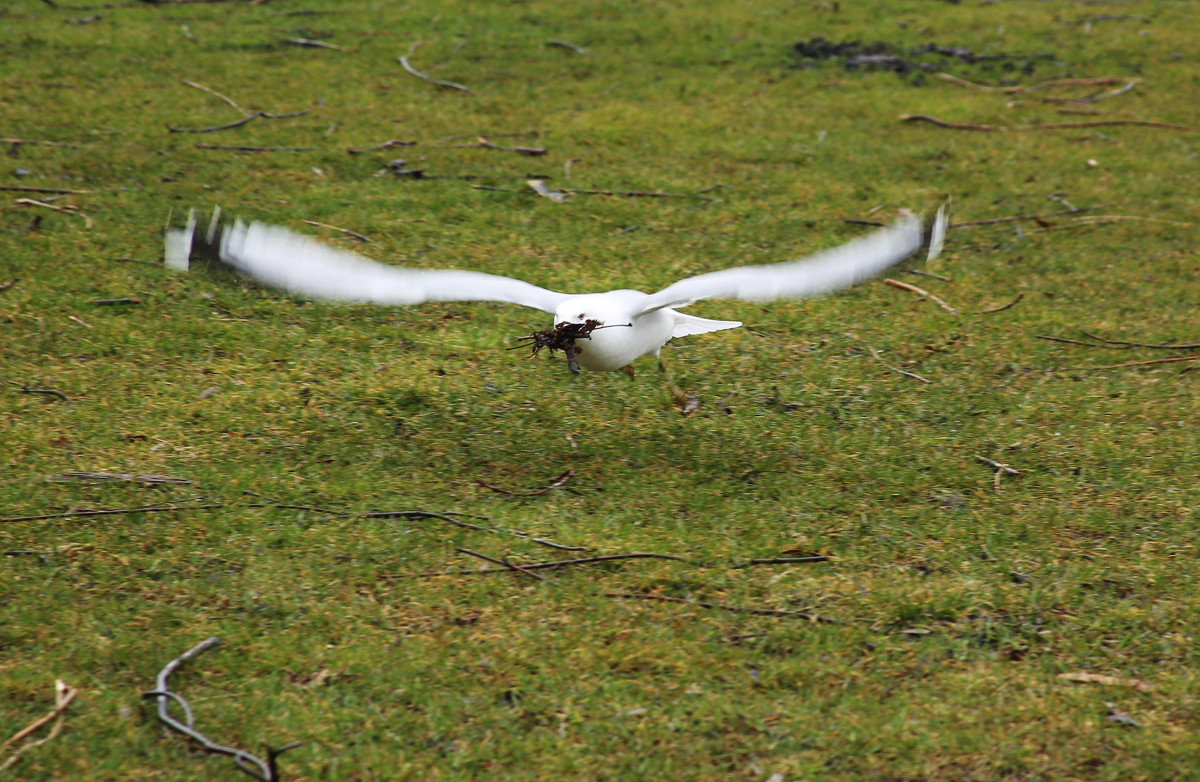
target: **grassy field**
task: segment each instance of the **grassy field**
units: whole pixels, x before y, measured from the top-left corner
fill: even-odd
[[[253,752],[303,741],[278,759],[281,779],[388,780],[1200,779],[1197,669],[1200,349],[1129,346],[1200,343],[1199,132],[1200,72],[1195,40],[1200,3],[671,2],[383,2],[41,3],[0,4],[0,137],[0,465],[0,743],[54,708],[56,678],[78,691],[62,717],[0,748],[1,779],[223,780],[240,777],[231,758],[205,754],[160,724],[144,694],[167,663],[210,635],[222,641],[170,677],[209,739]],[[539,312],[484,303],[384,308],[306,303],[215,274],[178,275],[161,267],[161,228],[193,207],[277,223],[392,264],[508,273],[557,290],[656,289],[690,273],[793,258],[852,239],[903,208],[925,209],[950,196],[956,222],[1057,214],[954,228],[940,260],[889,276],[942,298],[956,312],[878,279],[827,299],[767,304],[701,302],[689,313],[746,321],[745,329],[683,339],[663,351],[702,409],[682,417],[649,358],[633,380],[620,373],[568,375],[563,358],[504,351],[547,322]],[[797,42],[867,42],[880,70],[797,57]],[[640,552],[673,555],[513,571],[462,550],[519,565]],[[561,204],[532,194],[530,178],[582,192]],[[1020,131],[965,130],[900,119],[906,113]],[[371,511],[421,511],[444,516],[364,516]],[[101,480],[90,472],[176,479]]]

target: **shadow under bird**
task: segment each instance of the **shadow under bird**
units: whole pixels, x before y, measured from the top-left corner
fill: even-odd
[[[197,236],[194,213],[183,228],[168,228],[165,240],[166,265],[186,272],[193,257],[216,262],[245,277],[303,298],[374,303],[381,305],[412,305],[434,301],[491,301],[530,307],[553,315],[552,328],[523,338],[535,353],[543,347],[565,350],[571,371],[628,369],[631,362],[644,355],[655,355],[664,369],[659,351],[670,339],[739,327],[741,322],[709,319],[686,314],[678,310],[703,299],[735,299],[758,302],[826,294],[869,278],[915,253],[928,243],[930,260],[940,252],[947,221],[943,207],[927,230],[921,219],[910,214],[857,240],[801,259],[774,264],[736,267],[685,278],[651,294],[624,288],[601,293],[571,294],[549,290],[518,279],[472,271],[412,269],[385,265],[283,228],[258,222],[222,221],[218,208],[206,232]],[[681,401],[681,393],[667,377],[673,394]]]

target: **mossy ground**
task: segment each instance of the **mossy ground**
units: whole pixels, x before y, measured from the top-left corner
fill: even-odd
[[[1087,347],[1038,339],[1093,334],[1144,343],[1200,342],[1197,132],[1135,125],[989,134],[899,122],[905,112],[988,125],[1131,119],[1200,125],[1194,3],[941,3],[921,2],[123,3],[83,10],[30,2],[0,5],[1,109],[7,150],[0,184],[89,191],[85,194],[0,193],[0,283],[21,278],[0,294],[0,509],[6,518],[86,508],[126,508],[202,496],[209,509],[0,523],[0,741],[50,709],[55,677],[80,690],[58,738],[25,753],[7,774],[18,779],[231,779],[229,759],[199,755],[159,726],[140,697],[164,664],[209,635],[224,642],[172,678],[210,738],[252,750],[303,740],[280,760],[284,779],[1180,779],[1200,777],[1196,675],[1199,361],[1089,370],[1193,352]],[[483,303],[391,309],[304,303],[227,278],[161,269],[161,226],[196,206],[279,223],[392,263],[485,270],[564,290],[655,289],[694,272],[795,258],[862,233],[842,218],[888,219],[899,207],[924,208],[948,195],[960,222],[1085,206],[1094,212],[955,230],[932,278],[894,274],[948,300],[959,316],[876,280],[827,299],[767,305],[705,301],[690,312],[746,321],[744,329],[682,340],[666,350],[681,383],[704,401],[700,413],[681,418],[648,359],[633,381],[621,374],[568,376],[563,362],[503,350],[547,323],[539,313]],[[800,66],[790,47],[815,36],[1015,55],[1009,60],[945,61],[953,76],[997,84],[1111,76],[1140,80],[1132,91],[1085,105],[1042,101],[1101,93],[1121,84],[1007,94],[957,87],[926,70],[900,74]],[[337,509],[459,511],[600,555],[647,550],[689,557],[690,563],[648,559],[520,574],[419,576],[486,566],[457,548],[524,563],[576,555],[435,520],[349,518],[278,505]],[[578,196],[561,205],[524,191],[530,174],[562,187],[701,194],[711,199]],[[737,606],[815,612],[832,624],[611,597],[629,591]],[[250,111],[309,113],[203,135],[167,131],[228,124],[243,114],[185,79],[225,94]],[[70,471],[157,474],[194,480],[185,486],[45,480]],[[396,60],[420,39],[413,65],[473,91],[444,90],[407,74]],[[826,553],[830,562],[736,567],[750,559]],[[481,133],[497,144],[546,147],[543,157],[467,146]],[[1061,672],[1144,680],[1149,687],[1063,681]],[[534,490],[572,467],[567,486],[524,498],[484,489]],[[399,157],[434,178],[415,180],[378,173]],[[244,153],[195,145],[313,146],[315,150]],[[998,485],[977,454],[1021,469]],[[21,197],[78,207],[78,215],[17,203]],[[283,38],[323,39],[342,48],[297,48]],[[872,358],[870,350],[930,383],[899,375]],[[365,245],[306,218],[367,234]],[[394,138],[419,144],[359,152]],[[1114,707],[1141,727],[1108,719]]]

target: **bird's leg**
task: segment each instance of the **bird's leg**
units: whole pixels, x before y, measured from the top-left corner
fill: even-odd
[[[689,415],[699,409],[700,403],[698,398],[685,392],[675,382],[660,352],[657,357],[659,367],[663,374],[672,397],[676,405],[680,407],[684,415]]]
[[[573,341],[569,341],[562,347],[565,353],[568,361],[568,366],[569,372],[573,375],[580,375],[580,370],[577,355],[578,350]]]
[[[635,372],[634,368],[632,364],[627,364],[620,368],[623,373],[627,375],[631,380],[635,378]]]

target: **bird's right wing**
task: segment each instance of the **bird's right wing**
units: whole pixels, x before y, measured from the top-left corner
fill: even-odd
[[[431,301],[492,301],[526,306],[553,314],[567,295],[512,278],[471,271],[413,269],[384,265],[345,250],[334,248],[284,228],[255,222],[221,224],[216,216],[205,237],[195,235],[194,219],[190,218],[186,229],[168,229],[166,240],[166,265],[186,271],[191,254],[216,262],[258,282],[307,298],[365,302],[387,305],[408,305]]]
[[[666,307],[682,307],[702,299],[735,299],[758,301],[815,296],[842,288],[871,277],[919,250],[923,240],[922,224],[919,218],[912,216],[846,244],[799,260],[768,265],[737,267],[696,276],[679,281],[647,297],[642,308],[643,313]]]

